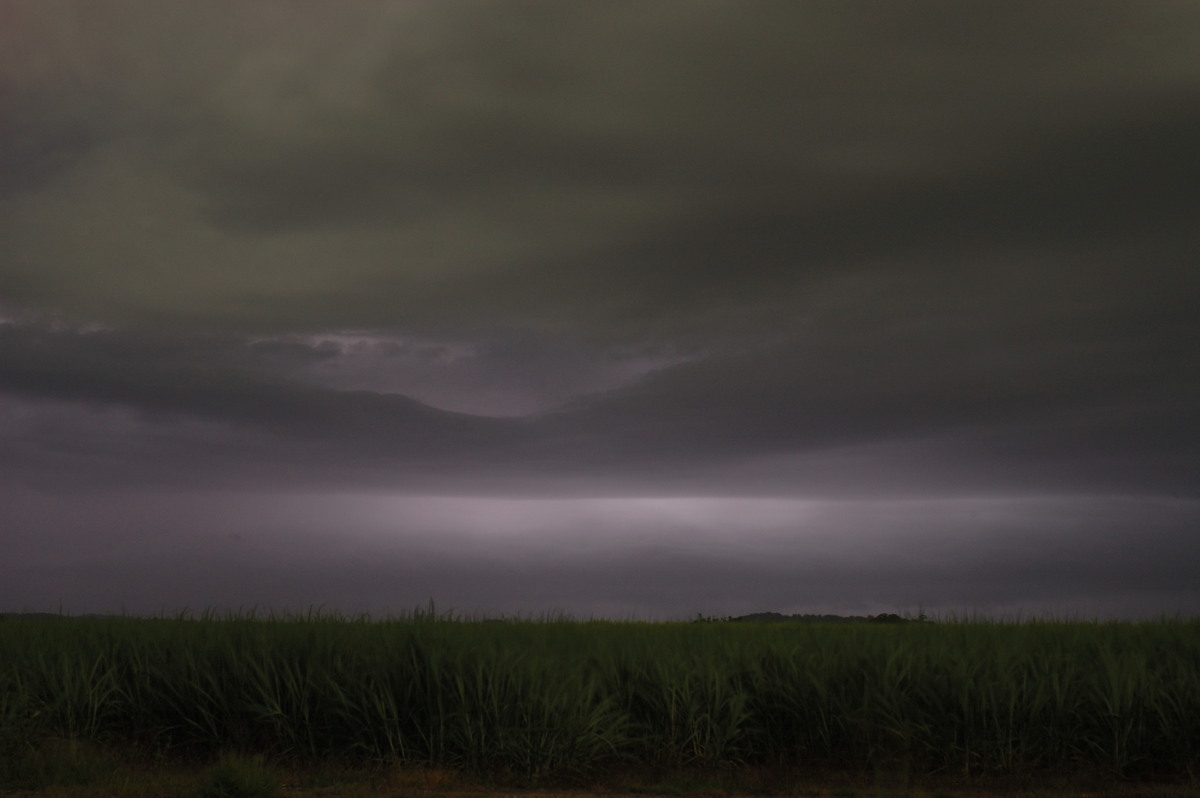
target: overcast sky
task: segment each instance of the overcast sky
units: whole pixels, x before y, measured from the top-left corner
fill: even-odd
[[[151,613],[202,608],[398,612],[429,601],[458,612],[665,618],[764,611],[1118,615],[1200,613],[1200,92],[1200,5],[1187,0],[939,2],[649,0],[340,0],[0,0],[0,609]]]

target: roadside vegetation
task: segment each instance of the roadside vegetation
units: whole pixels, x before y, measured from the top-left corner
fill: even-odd
[[[521,784],[582,783],[614,773],[715,772],[886,774],[917,778],[1048,780],[1098,774],[1109,782],[1193,783],[1200,770],[1200,621],[963,623],[790,623],[775,621],[676,623],[454,620],[420,612],[401,620],[223,617],[153,619],[41,617],[0,621],[0,789],[34,789],[47,784],[102,778],[113,751],[124,761],[210,766],[203,795],[271,794],[277,768],[392,766]]]

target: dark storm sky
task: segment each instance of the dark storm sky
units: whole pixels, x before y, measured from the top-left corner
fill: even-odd
[[[589,2],[0,0],[0,609],[155,612],[201,607],[399,611],[429,600],[460,611],[668,617],[760,611],[1149,614],[1200,612],[1200,85],[1200,6],[1190,2]]]

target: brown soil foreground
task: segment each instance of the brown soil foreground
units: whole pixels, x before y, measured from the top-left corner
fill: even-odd
[[[943,778],[906,781],[895,776],[815,775],[780,772],[723,774],[681,773],[611,777],[600,783],[574,786],[538,787],[475,782],[449,771],[423,769],[347,770],[283,772],[273,798],[680,798],[684,796],[711,798],[1200,798],[1200,783],[1172,784],[1124,783],[1099,776],[1032,784],[1026,779]],[[36,790],[0,790],[0,797],[23,798],[217,798],[203,769],[138,768],[126,769],[87,785],[58,785]],[[230,793],[227,798],[267,798],[265,794]]]

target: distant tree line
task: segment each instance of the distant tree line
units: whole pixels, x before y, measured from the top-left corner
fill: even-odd
[[[876,615],[851,615],[847,616],[830,614],[793,614],[789,615],[776,612],[762,612],[745,615],[720,617],[697,615],[695,622],[705,623],[710,622],[748,622],[826,624],[868,623],[895,624],[931,622],[922,611],[915,617],[907,617],[892,613],[883,613]]]

